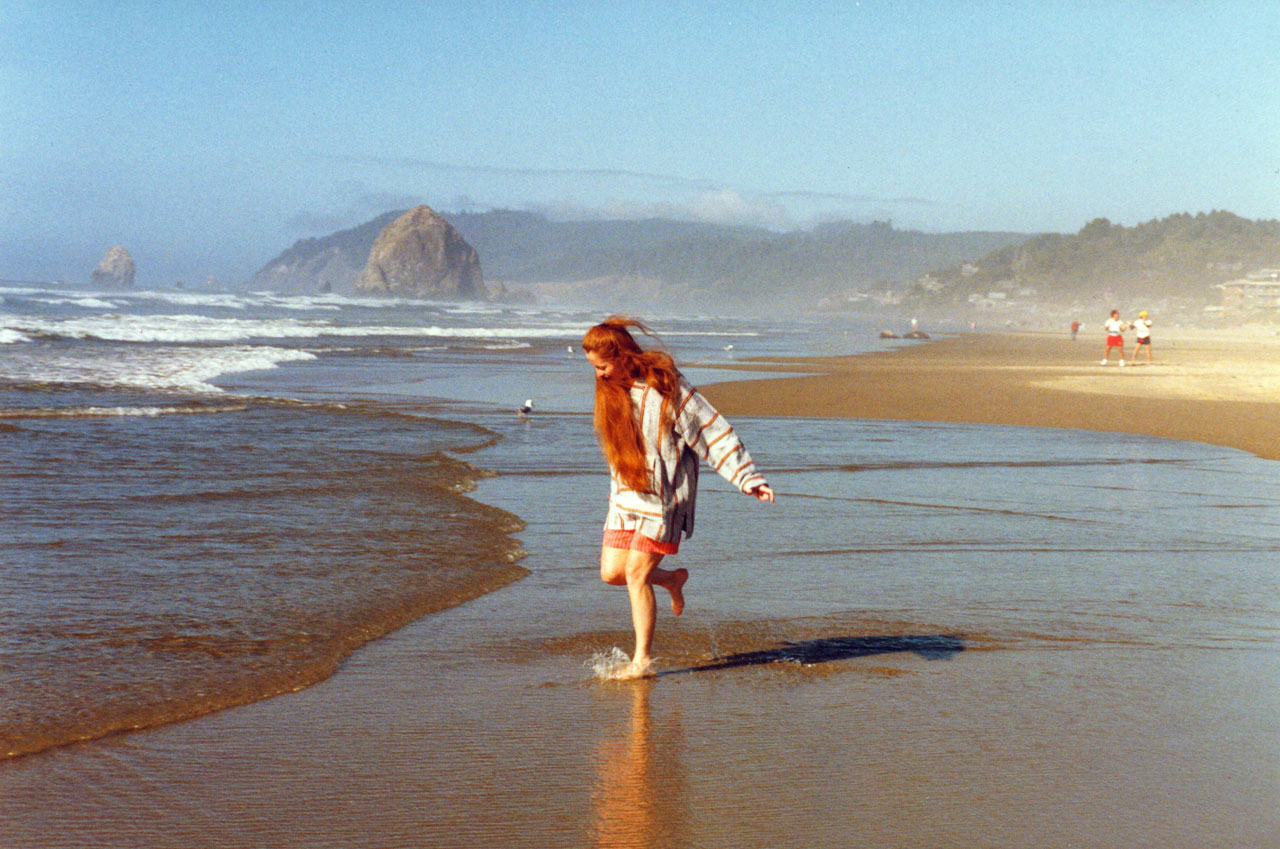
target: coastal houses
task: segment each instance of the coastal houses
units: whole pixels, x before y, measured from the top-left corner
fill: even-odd
[[[1223,312],[1231,314],[1265,313],[1280,314],[1280,268],[1265,268],[1248,273],[1242,278],[1236,279],[1217,285],[1221,292]]]

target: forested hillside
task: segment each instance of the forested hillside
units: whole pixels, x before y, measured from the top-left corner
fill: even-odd
[[[1117,225],[1102,217],[1090,222],[1074,235],[1046,234],[997,250],[968,265],[952,265],[917,283],[912,296],[936,304],[965,302],[971,294],[995,290],[1034,289],[1037,299],[1064,302],[1106,291],[1121,294],[1132,291],[1151,296],[1211,301],[1217,298],[1213,286],[1257,268],[1280,266],[1280,222],[1273,220],[1251,221],[1222,210],[1194,215],[1183,213],[1129,227]]]

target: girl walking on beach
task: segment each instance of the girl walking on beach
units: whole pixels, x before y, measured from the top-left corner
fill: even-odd
[[[680,538],[692,536],[700,459],[705,461],[743,493],[772,504],[776,496],[731,427],[677,370],[671,357],[661,350],[644,350],[635,342],[629,327],[653,335],[641,321],[623,316],[612,316],[587,331],[581,345],[596,374],[594,421],[600,444],[611,471],[611,492],[601,555],[601,578],[606,584],[628,587],[636,643],[631,663],[613,677],[634,678],[652,674],[651,648],[656,620],[655,584],[670,593],[673,615],[680,616],[684,606],[683,587],[689,576],[686,568],[666,569],[659,566],[665,556],[677,554]]]

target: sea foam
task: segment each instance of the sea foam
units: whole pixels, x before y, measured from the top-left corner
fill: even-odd
[[[191,415],[220,414],[232,412],[243,412],[249,408],[244,403],[220,406],[201,406],[185,405],[163,406],[108,407],[90,406],[50,408],[0,408],[0,419],[82,418],[125,417],[153,417],[171,415]]]
[[[102,315],[70,318],[28,317],[5,317],[0,331],[12,331],[25,335],[140,343],[195,343],[248,341],[254,339],[286,339],[330,337],[423,337],[498,340],[502,339],[557,338],[578,332],[578,326],[508,327],[483,327],[388,325],[340,325],[325,319],[271,318],[256,319],[224,318],[193,314],[148,315],[144,314],[110,313]]]
[[[316,360],[315,354],[305,351],[267,346],[239,346],[214,348],[179,346],[175,347],[129,348],[114,351],[109,358],[96,351],[76,349],[56,354],[44,352],[39,356],[7,356],[0,365],[0,378],[22,383],[70,385],[84,385],[205,394],[217,394],[224,391],[209,382],[223,375],[276,368],[282,362]]]

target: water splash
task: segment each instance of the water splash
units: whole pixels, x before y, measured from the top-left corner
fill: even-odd
[[[600,680],[607,680],[616,679],[622,671],[628,668],[632,662],[629,655],[616,646],[606,651],[596,652],[584,664],[592,673],[593,677]]]

